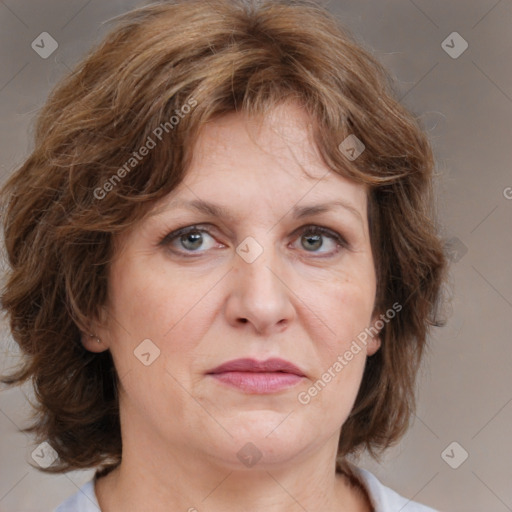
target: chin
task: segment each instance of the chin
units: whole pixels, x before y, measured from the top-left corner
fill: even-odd
[[[283,468],[289,468],[296,456],[304,450],[304,447],[298,443],[290,442],[284,444],[282,438],[270,439],[271,435],[267,438],[255,439],[249,440],[236,437],[229,442],[226,450],[214,455],[220,465],[232,471],[248,470],[257,471],[270,471]]]
[[[265,413],[259,410],[259,418],[253,413],[247,415],[249,420],[245,423],[243,413],[238,418],[237,425],[232,428],[225,424],[226,428],[233,437],[228,439],[227,451],[232,452],[234,447],[235,463],[238,467],[240,463],[240,456],[243,460],[244,456],[260,458],[258,465],[265,464],[275,465],[288,461],[298,453],[304,450],[310,443],[307,442],[308,436],[306,431],[298,425],[291,422],[287,426],[291,415],[283,421],[286,415],[271,412]],[[314,443],[314,436],[311,432],[311,443]]]
[[[225,423],[221,421],[229,432],[238,439],[255,439],[263,441],[270,441],[274,439],[280,439],[283,443],[298,437],[303,437],[303,429],[307,424],[306,420],[298,415],[296,410],[291,407],[282,410],[262,409],[242,411],[238,411],[236,415],[226,419]]]

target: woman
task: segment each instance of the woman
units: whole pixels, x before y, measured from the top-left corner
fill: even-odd
[[[412,115],[393,98],[385,70],[344,32],[329,13],[311,2],[264,1],[254,4],[224,0],[184,0],[149,5],[125,14],[104,41],[54,90],[37,121],[35,150],[2,188],[5,240],[11,270],[1,298],[15,339],[26,356],[23,368],[2,380],[13,385],[32,377],[40,407],[32,428],[52,461],[42,470],[55,473],[96,467],[96,476],[59,507],[58,511],[232,510],[425,511],[434,510],[400,496],[350,460],[366,448],[375,457],[403,435],[414,407],[414,382],[430,325],[435,325],[445,261],[433,218],[431,195],[433,159],[429,142]]]

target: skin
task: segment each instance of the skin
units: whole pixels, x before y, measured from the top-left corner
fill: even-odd
[[[334,469],[338,438],[360,388],[366,357],[374,354],[381,344],[377,335],[305,406],[297,400],[298,393],[308,390],[350,345],[357,335],[379,318],[373,315],[376,281],[366,211],[368,194],[363,187],[329,170],[321,160],[311,136],[307,114],[296,104],[283,104],[260,122],[235,112],[206,125],[197,140],[192,164],[183,183],[132,229],[120,235],[120,248],[111,268],[106,315],[90,326],[102,344],[85,335],[83,342],[90,351],[110,350],[120,379],[120,408],[124,458],[119,468],[96,482],[96,492],[102,511],[180,510],[293,512],[319,510],[343,512],[371,510],[366,497]],[[205,373],[217,365],[241,357],[287,359],[302,369],[306,376],[292,388],[265,395],[247,393],[224,385]],[[233,218],[222,218],[177,207],[177,201],[205,200],[224,206]],[[340,199],[356,212],[338,206],[327,212],[295,220],[290,213],[294,206],[323,204]],[[237,254],[235,249],[250,235],[264,251],[250,264]],[[146,367],[133,352],[147,338],[160,350],[159,356]],[[203,240],[179,236],[162,246],[158,242],[178,228],[201,224]],[[249,468],[236,455],[247,442],[252,442],[263,457]],[[344,248],[326,234],[316,239],[302,227],[323,226],[340,234],[348,244]]]

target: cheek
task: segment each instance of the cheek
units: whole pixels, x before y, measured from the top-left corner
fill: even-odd
[[[315,311],[321,311],[322,323],[329,327],[316,332],[315,347],[319,360],[318,371],[313,377],[307,388],[301,391],[297,398],[299,403],[323,415],[326,410],[332,411],[327,422],[333,430],[346,421],[355,401],[361,382],[366,360],[366,346],[358,341],[358,337],[370,324],[374,296],[371,287],[359,286],[353,281],[345,280],[342,284],[338,281],[323,292],[321,300],[315,303]]]
[[[148,265],[144,258],[127,258],[119,265],[112,268],[109,335],[112,339],[110,348],[125,397],[124,406],[132,414],[141,414],[147,418],[164,414],[168,405],[164,397],[171,395],[174,413],[179,417],[186,408],[188,396],[181,386],[189,387],[189,369],[194,341],[201,326],[198,316],[202,310],[200,301],[203,291],[186,285],[176,273],[172,280],[164,278],[154,265]],[[168,390],[168,394],[162,393],[162,389]]]
[[[350,403],[354,400],[363,374],[366,358],[366,344],[360,341],[361,335],[370,325],[374,301],[374,289],[370,280],[364,281],[345,279],[337,281],[325,290],[320,301],[316,303],[317,310],[322,312],[321,317],[328,329],[322,329],[321,339],[316,341],[316,346],[319,353],[321,368],[321,374],[314,376],[320,379],[319,389],[323,389],[323,384],[327,388],[321,401],[325,400],[329,402],[338,401],[342,395],[344,403]]]
[[[110,309],[112,313],[109,333],[112,337],[112,351],[117,367],[118,363],[125,372],[131,369],[140,371],[140,363],[134,356],[134,352],[143,340],[151,340],[160,352],[155,364],[168,367],[173,375],[186,377],[188,365],[186,360],[192,358],[192,350],[211,320],[212,309],[207,291],[213,286],[208,280],[185,277],[176,272],[169,276],[164,276],[161,268],[166,268],[157,259],[142,258],[126,258],[123,263],[112,268],[110,287],[111,298]]]
[[[332,280],[329,285],[315,301],[316,307],[322,313],[322,317],[327,325],[332,336],[329,336],[331,350],[338,351],[343,349],[370,324],[375,298],[375,288],[370,275],[356,277],[346,276]]]

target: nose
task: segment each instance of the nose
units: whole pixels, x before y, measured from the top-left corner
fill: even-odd
[[[258,334],[266,336],[283,331],[290,323],[296,315],[292,297],[294,296],[290,284],[286,282],[285,263],[280,264],[278,256],[265,246],[264,252],[253,262],[249,263],[237,255],[233,269],[230,273],[230,291],[226,306],[226,313],[229,323],[236,328],[251,329]]]

